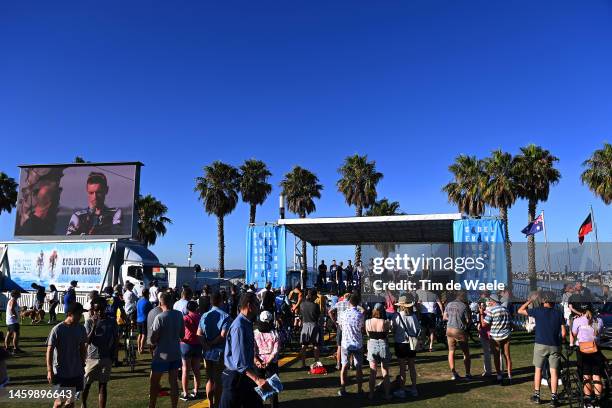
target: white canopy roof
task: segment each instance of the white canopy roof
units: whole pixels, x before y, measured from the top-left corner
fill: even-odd
[[[363,217],[279,219],[277,224],[286,226],[293,234],[315,246],[328,245],[353,245],[359,243],[394,242],[399,243],[453,243],[453,222],[462,218],[461,213],[450,213],[448,214],[429,214]]]

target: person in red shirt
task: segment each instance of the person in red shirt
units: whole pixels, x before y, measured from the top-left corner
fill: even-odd
[[[184,336],[181,340],[180,344],[182,359],[182,393],[180,399],[186,401],[197,399],[200,382],[200,368],[202,352],[202,346],[197,335],[199,323],[201,316],[197,313],[198,307],[198,303],[192,300],[187,303],[187,314],[183,316],[185,329]],[[194,378],[194,388],[193,393],[188,394],[187,390],[189,382],[189,375],[192,371]]]

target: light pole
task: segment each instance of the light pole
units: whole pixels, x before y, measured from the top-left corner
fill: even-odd
[[[279,213],[280,219],[284,219],[285,217],[285,198],[283,194],[282,193],[279,197]]]

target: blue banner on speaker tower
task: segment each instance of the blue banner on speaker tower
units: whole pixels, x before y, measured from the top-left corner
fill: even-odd
[[[484,268],[471,268],[460,274],[460,281],[478,281],[482,283],[507,283],[506,249],[505,244],[505,228],[503,222],[496,218],[486,218],[482,219],[465,219],[454,221],[453,225],[454,243],[454,257],[459,258],[479,260]]]
[[[284,226],[266,225],[264,226],[249,226],[247,232],[247,248],[246,275],[245,279],[248,284],[256,284],[260,288],[264,287],[267,281],[272,283],[273,288],[278,288],[286,286],[286,231]]]

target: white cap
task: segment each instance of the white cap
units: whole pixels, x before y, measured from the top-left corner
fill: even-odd
[[[265,310],[260,313],[259,320],[262,322],[272,323],[273,319],[273,316],[271,312]]]

